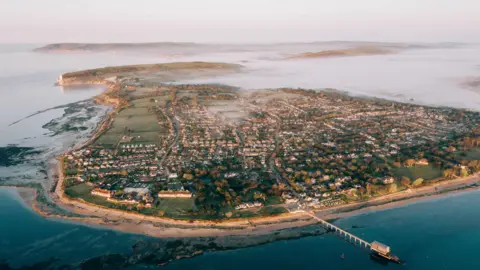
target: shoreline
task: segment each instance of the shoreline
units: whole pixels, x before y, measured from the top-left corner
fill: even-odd
[[[53,185],[51,191],[45,190],[45,194],[59,208],[80,216],[74,217],[45,211],[39,205],[37,188],[32,188],[34,198],[32,202],[25,201],[36,213],[46,218],[69,220],[83,224],[104,227],[110,229],[155,237],[188,237],[211,236],[260,235],[284,229],[295,228],[319,223],[308,215],[299,211],[295,211],[274,216],[232,219],[228,220],[180,220],[169,218],[143,215],[138,213],[109,208],[68,197],[64,192],[63,184],[64,180],[63,163],[62,157],[70,151],[81,148],[95,141],[106,129],[124,104],[124,100],[116,94],[119,84],[104,80],[97,80],[85,82],[71,81],[62,84],[66,86],[79,83],[86,84],[105,85],[105,90],[98,95],[91,98],[96,103],[108,106],[112,109],[106,113],[86,140],[66,149],[60,154],[47,160],[48,169],[47,174]],[[408,204],[433,198],[443,197],[449,194],[468,191],[480,188],[480,174],[475,174],[469,177],[439,182],[431,185],[377,197],[361,202],[356,202],[324,209],[312,209],[316,216],[326,220],[337,219],[370,212],[400,207]]]
[[[276,216],[220,221],[188,221],[149,216],[113,209],[103,208],[98,206],[67,198],[66,196],[58,197],[57,188],[52,199],[55,204],[61,208],[85,217],[70,217],[43,211],[38,205],[37,197],[38,193],[37,188],[25,187],[4,186],[8,188],[16,188],[26,206],[42,217],[53,220],[58,219],[70,221],[84,225],[114,230],[128,233],[139,234],[157,238],[176,238],[262,235],[286,229],[290,229],[312,225],[318,223],[305,213],[299,212],[293,212]],[[432,200],[474,191],[480,189],[480,175],[476,174],[469,177],[443,182],[409,191],[404,191],[375,198],[365,202],[352,203],[340,206],[314,211],[316,216],[326,220],[333,220],[406,206],[414,203]]]
[[[421,202],[425,202],[437,199],[445,198],[453,195],[466,193],[475,191],[480,189],[480,174],[475,174],[468,177],[440,182],[435,184],[419,188],[415,190],[408,190],[375,198],[368,201],[344,205],[315,212],[317,216],[323,213],[322,217],[328,220],[338,219],[375,212],[398,208]]]

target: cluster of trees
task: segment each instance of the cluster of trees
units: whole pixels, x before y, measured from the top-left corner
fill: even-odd
[[[207,174],[211,181],[202,181],[197,179],[193,184],[193,186],[196,192],[195,201],[198,211],[212,215],[217,215],[221,212],[229,211],[235,207],[235,206],[245,202],[251,202],[255,201],[264,202],[271,196],[281,196],[282,192],[286,189],[286,186],[277,184],[274,180],[265,175],[258,182],[247,178],[237,177],[226,179],[219,174],[213,170],[212,170]]]
[[[464,147],[465,150],[471,149],[476,147],[480,147],[480,136],[476,137],[465,137],[461,143]]]

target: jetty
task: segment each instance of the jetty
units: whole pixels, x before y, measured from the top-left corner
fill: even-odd
[[[373,256],[385,259],[392,262],[402,264],[401,260],[390,252],[390,247],[377,241],[369,242],[330,223],[322,219],[317,216],[312,212],[303,210],[299,210],[295,212],[302,212],[308,215],[319,222],[324,228],[334,233],[338,236],[346,241],[355,245],[356,246],[369,250]]]

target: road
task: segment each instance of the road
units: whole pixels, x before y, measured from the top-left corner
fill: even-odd
[[[167,117],[169,117],[172,124],[173,131],[174,137],[173,142],[168,146],[167,147],[165,155],[159,160],[158,164],[160,168],[163,168],[164,163],[170,152],[173,147],[178,144],[179,136],[179,132],[180,124],[177,117],[176,116],[175,109],[175,105],[171,102],[167,102],[165,106],[166,107],[165,111],[167,112]],[[168,104],[170,104],[171,114],[172,115],[168,114]],[[170,173],[168,169],[169,168],[165,168],[167,172],[167,175],[171,174]]]

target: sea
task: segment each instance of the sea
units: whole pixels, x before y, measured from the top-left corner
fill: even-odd
[[[31,51],[42,44],[0,44],[0,147],[14,146],[38,149],[41,153],[16,165],[0,167],[0,185],[20,185],[37,184],[48,186],[44,171],[45,159],[59,153],[88,136],[77,132],[58,134],[44,127],[50,121],[64,117],[66,108],[99,94],[104,89],[97,87],[84,87],[73,89],[63,89],[53,84],[60,73],[90,68],[117,65],[179,61],[220,61],[240,63],[248,69],[240,75],[189,81],[191,82],[224,83],[239,86],[244,90],[282,87],[335,88],[356,95],[382,97],[399,101],[480,110],[480,90],[474,86],[466,86],[464,82],[480,78],[480,46],[476,44],[461,44],[457,46],[434,46],[393,55],[367,56],[321,60],[284,60],[284,51],[267,50],[223,51],[216,54],[211,52],[185,55],[146,54],[141,52],[118,53],[38,53]],[[378,241],[389,245],[394,253],[405,261],[405,265],[383,264],[371,259],[368,252],[352,245],[332,234],[281,241],[236,250],[208,252],[203,255],[173,262],[161,268],[170,269],[386,269],[480,269],[476,256],[480,242],[480,191],[472,191],[418,202],[397,208],[367,213],[334,221],[335,224],[369,241]],[[36,214],[23,201],[15,189],[0,187],[0,269],[49,269],[56,265],[79,266],[84,261],[112,254],[131,254],[133,245],[140,241],[157,241],[145,236],[119,232],[100,227],[94,227],[59,219],[47,219]],[[127,269],[157,269],[158,265],[132,265]],[[93,117],[90,130],[100,118]],[[97,112],[104,113],[105,107]]]

